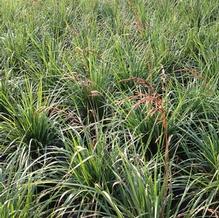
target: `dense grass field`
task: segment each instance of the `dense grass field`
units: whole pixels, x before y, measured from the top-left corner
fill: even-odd
[[[219,0],[0,0],[0,218],[65,218],[88,217],[148,218],[172,218],[219,217]]]

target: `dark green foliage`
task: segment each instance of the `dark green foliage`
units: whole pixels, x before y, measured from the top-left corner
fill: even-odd
[[[219,157],[219,82],[219,2],[215,0],[152,0],[44,0],[0,0],[0,218],[17,217],[26,218],[51,217],[119,217],[172,218],[219,217],[219,211]]]

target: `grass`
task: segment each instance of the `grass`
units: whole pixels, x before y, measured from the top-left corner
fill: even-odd
[[[153,0],[111,0],[59,0],[0,0],[0,218],[15,217],[25,218],[51,217],[119,217],[172,218],[219,217],[219,88],[219,4],[217,0],[184,0]]]

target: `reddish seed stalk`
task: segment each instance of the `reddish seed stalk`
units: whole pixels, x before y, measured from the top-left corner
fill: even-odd
[[[164,105],[162,97],[158,94],[157,93],[152,85],[144,79],[136,77],[130,77],[132,78],[125,79],[120,82],[124,82],[133,81],[138,84],[142,85],[148,89],[148,94],[140,93],[138,93],[130,97],[129,96],[129,100],[136,100],[138,101],[134,104],[133,109],[139,108],[138,107],[142,104],[148,104],[152,105],[153,109],[152,108],[153,113],[158,112],[156,113],[160,113],[161,117],[163,131],[163,138],[164,158],[164,180],[163,184],[164,190],[164,198],[166,198],[168,194],[169,188],[169,180],[170,176],[169,165],[169,140],[168,131],[167,116],[166,112],[164,108]],[[164,217],[164,212],[166,203],[165,201],[160,211],[160,217]]]

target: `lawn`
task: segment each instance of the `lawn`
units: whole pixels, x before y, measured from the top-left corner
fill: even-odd
[[[0,218],[74,218],[78,217],[153,218],[174,218],[219,217],[219,0],[0,0]]]

